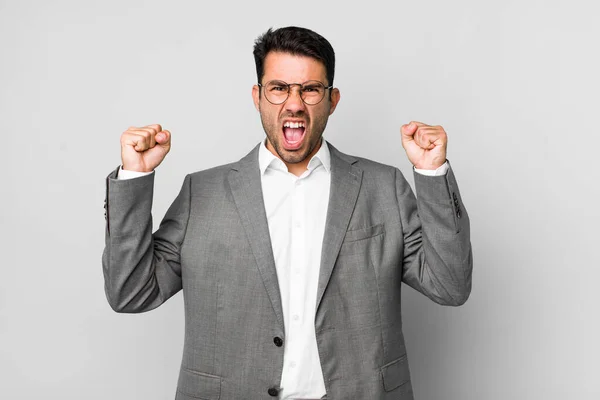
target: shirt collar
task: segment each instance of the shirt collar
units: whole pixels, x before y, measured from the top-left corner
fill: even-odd
[[[261,175],[264,175],[267,169],[271,168],[283,171],[288,172],[287,167],[284,162],[270,152],[266,147],[266,140],[260,143],[259,150],[259,167]],[[325,168],[326,172],[330,173],[331,157],[327,142],[323,138],[321,145],[318,151],[311,159],[308,164],[307,168],[309,171],[314,169],[321,165]]]

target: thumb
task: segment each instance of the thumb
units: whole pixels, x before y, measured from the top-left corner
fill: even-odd
[[[403,125],[402,125],[401,129],[401,133],[403,137],[403,138],[407,139],[412,137],[415,133],[418,127],[416,123],[411,122],[411,123]]]
[[[168,130],[164,130],[160,132],[155,136],[156,143],[157,142],[160,146],[164,147],[168,147],[170,146],[171,138],[171,134]]]

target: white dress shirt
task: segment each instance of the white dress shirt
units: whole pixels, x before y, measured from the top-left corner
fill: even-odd
[[[321,253],[329,197],[331,177],[330,170],[330,152],[324,141],[322,146],[309,162],[307,170],[299,177],[289,172],[285,164],[268,150],[264,144],[260,145],[259,158],[263,196],[281,296],[285,330],[283,371],[280,385],[281,389],[281,399],[320,399],[326,393],[317,346],[314,324]]]
[[[280,400],[301,399],[319,399],[326,394],[325,386],[318,351],[314,325],[318,282],[321,254],[330,189],[331,175],[330,152],[324,139],[320,148],[309,162],[307,170],[299,177],[289,172],[285,164],[267,149],[263,141],[259,150],[259,164],[264,202],[281,297],[285,330],[283,368],[280,386]],[[118,179],[129,179],[149,174],[120,169]],[[414,170],[419,173],[430,175],[444,175],[449,167],[446,163],[436,170]]]

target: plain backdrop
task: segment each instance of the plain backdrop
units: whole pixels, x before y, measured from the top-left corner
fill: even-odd
[[[159,123],[173,132],[173,149],[157,171],[153,213],[156,227],[181,186],[185,174],[239,159],[265,136],[250,97],[256,78],[252,50],[255,38],[270,27],[298,25],[316,30],[333,44],[337,58],[335,84],[342,98],[324,136],[342,151],[399,167],[412,183],[412,171],[401,145],[399,127],[412,120],[443,126],[449,134],[449,153],[471,221],[475,265],[471,298],[462,308],[439,307],[406,286],[402,311],[416,400],[600,399],[600,264],[599,83],[600,6],[595,1],[419,1],[317,2],[47,1],[0,1],[0,247],[0,399],[173,399],[183,344],[183,308],[181,292],[151,313],[132,315],[114,314],[105,299],[101,260],[104,243],[103,205],[106,175],[120,164],[119,135],[129,126]]]

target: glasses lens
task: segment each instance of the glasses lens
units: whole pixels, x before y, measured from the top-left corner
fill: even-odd
[[[290,85],[285,82],[275,80],[267,82],[264,86],[264,94],[267,100],[276,105],[284,103],[288,99],[290,90]],[[309,105],[316,105],[323,100],[325,93],[325,86],[319,81],[306,81],[299,89],[302,100]],[[292,84],[292,86],[301,86],[298,84]]]
[[[274,104],[280,104],[286,101],[287,97],[288,97],[289,87],[286,82],[278,81],[269,81],[265,86],[264,94],[268,101]]]
[[[325,92],[325,87],[321,82],[317,81],[309,81],[302,84],[301,94],[302,98],[306,104],[313,105],[317,104],[323,99]]]

